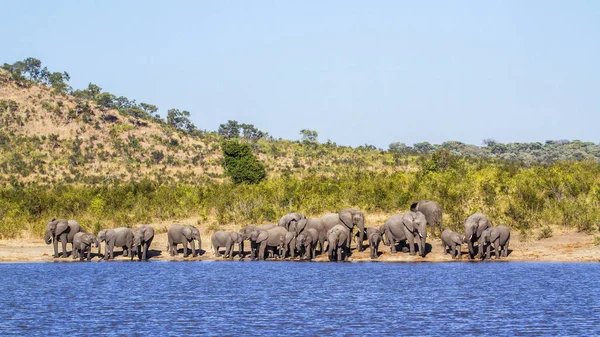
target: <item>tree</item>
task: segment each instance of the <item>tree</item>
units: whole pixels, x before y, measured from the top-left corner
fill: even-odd
[[[158,111],[158,107],[154,105],[141,102],[140,105],[141,109],[143,109],[147,114],[152,115],[157,113]]]
[[[196,128],[189,118],[191,113],[185,110],[181,111],[178,109],[169,109],[167,113],[167,124],[172,126],[181,131],[189,133],[193,132]]]
[[[228,120],[226,124],[220,124],[218,131],[218,134],[222,136],[226,139],[237,138],[239,138],[240,134],[240,126],[238,122],[234,120]]]
[[[419,153],[426,154],[424,153],[429,153],[435,150],[435,147],[431,144],[428,142],[421,142],[419,143],[413,144],[413,148]]]
[[[318,138],[318,132],[313,130],[307,129],[303,129],[299,131],[302,137],[302,141],[305,142],[316,142]]]
[[[264,164],[257,159],[253,154],[250,145],[245,143],[241,143],[237,140],[224,140],[221,145],[224,157],[223,164],[224,169],[227,176],[231,177],[232,181],[236,184],[244,183],[255,184],[263,180],[266,176],[266,172]]]
[[[404,143],[399,142],[396,142],[389,144],[388,150],[391,152],[399,153],[402,154],[406,154],[411,152],[412,150],[412,148]]]

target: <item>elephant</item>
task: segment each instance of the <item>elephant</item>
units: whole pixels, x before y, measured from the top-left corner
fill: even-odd
[[[80,258],[80,261],[83,261],[85,253],[87,253],[87,261],[91,261],[91,246],[92,244],[99,248],[99,243],[97,239],[93,234],[84,232],[79,232],[74,235],[72,246],[73,246],[73,250],[72,255],[73,259]]]
[[[98,254],[100,254],[101,250],[100,244],[104,241],[106,242],[105,247],[105,252],[104,259],[114,259],[114,247],[123,247],[123,256],[129,256],[131,261],[133,258],[133,249],[134,233],[131,229],[123,227],[113,229],[107,229],[101,230],[98,234],[98,239],[99,243],[98,248]]]
[[[369,243],[370,251],[370,258],[373,259],[377,259],[378,257],[378,248],[382,238],[381,232],[378,229],[374,228],[367,228],[366,230],[367,238]]]
[[[436,231],[435,228],[438,227],[441,235],[442,229],[442,213],[440,205],[437,202],[429,200],[419,200],[421,201],[416,201],[411,204],[410,210],[414,212],[418,211],[424,214],[426,218],[427,222],[430,227],[431,235],[434,236]]]
[[[478,241],[479,247],[478,258],[481,258],[484,252],[486,258],[490,259],[490,247],[493,243],[496,259],[500,259],[500,256],[508,257],[508,249],[510,241],[510,230],[507,226],[499,225],[499,226],[487,228],[487,229],[483,231]]]
[[[316,254],[316,248],[319,238],[319,234],[314,228],[309,228],[304,231],[300,234],[297,235],[296,240],[296,248],[302,257],[302,253],[305,252],[304,257],[309,260],[313,259]]]
[[[419,212],[408,211],[408,212],[401,214],[396,214],[391,216],[380,229],[381,233],[385,234],[384,241],[384,245],[391,245],[391,253],[396,253],[396,241],[401,242],[408,241],[410,255],[415,255],[414,243],[416,239],[419,252],[422,258],[425,256],[426,240],[427,232],[426,234],[427,221],[423,213]]]
[[[484,214],[478,212],[473,214],[466,219],[464,223],[464,230],[465,228],[464,238],[468,245],[469,253],[469,259],[473,259],[475,254],[474,249],[474,243],[478,242],[479,238],[483,232],[485,230],[491,226],[490,222]],[[481,247],[478,248],[481,249]]]
[[[242,253],[243,241],[245,238],[243,234],[236,232],[217,231],[212,234],[211,239],[211,245],[214,250],[214,255],[219,258],[221,255],[219,251],[219,247],[225,247],[225,251],[224,258],[233,258],[233,248],[236,243],[238,244],[239,253],[240,257]]]
[[[289,251],[291,259],[295,258],[296,236],[295,232],[289,232],[289,230],[283,238],[282,236],[279,246],[279,254],[281,258],[285,258],[286,256]]]
[[[177,248],[177,244],[183,244],[183,249],[184,257],[188,257],[188,243],[190,243],[193,257],[196,257],[198,253],[196,252],[194,240],[198,241],[198,252],[202,251],[201,250],[201,239],[199,230],[195,227],[189,225],[185,226],[178,224],[174,224],[169,228],[168,233],[168,244],[167,248],[169,251],[171,256],[175,256],[178,255]]]
[[[327,232],[328,250],[328,256],[330,261],[347,261],[348,257],[348,239],[351,235],[350,234],[350,230],[344,225],[336,225]]]
[[[305,216],[301,214],[297,213],[289,213],[280,218],[278,222],[278,226],[284,227],[285,229],[289,231],[290,224],[291,225],[296,224],[298,221],[305,218]]]
[[[258,260],[265,260],[265,254],[267,247],[278,247],[285,236],[288,232],[285,228],[277,226],[267,230],[256,230],[252,231],[249,238],[251,242],[251,248],[253,252],[256,252],[256,246],[259,245],[258,254]],[[256,257],[255,255],[252,255],[252,259]]]
[[[339,212],[340,222],[348,228],[351,234],[355,225],[358,229],[360,234],[357,244],[358,251],[360,252],[364,250],[363,246],[364,236],[364,215],[361,211],[354,209],[345,209]],[[351,235],[348,238],[347,246],[349,251],[351,244]]]
[[[297,235],[301,233],[307,229],[311,228],[317,231],[318,235],[319,250],[322,254],[324,251],[324,242],[327,241],[327,232],[332,228],[340,223],[340,218],[338,213],[328,213],[319,218],[306,218],[299,220],[296,226],[290,226],[290,231],[294,231]]]
[[[277,225],[273,224],[263,224],[265,225],[253,226],[247,226],[243,228],[239,231],[243,236],[245,240],[249,240],[250,236],[253,231],[260,230],[266,230],[271,229],[277,227]],[[244,256],[244,245],[243,240],[241,246],[239,246],[240,253],[242,259]],[[252,247],[256,247],[251,244],[251,257],[253,258],[256,254],[256,252],[252,250]]]
[[[45,238],[45,243],[48,244],[53,243],[54,251],[53,258],[58,258],[58,242],[62,242],[62,258],[66,258],[67,254],[66,247],[67,243],[73,243],[74,235],[82,230],[80,225],[77,221],[73,220],[59,219],[52,218],[46,225]]]
[[[134,251],[138,256],[139,260],[147,261],[148,257],[147,254],[154,237],[154,230],[152,226],[146,225],[142,225],[134,231]]]
[[[462,235],[449,229],[445,229],[441,235],[441,239],[442,243],[441,245],[445,255],[449,247],[451,250],[452,259],[456,258],[461,259],[462,255],[461,247],[464,242],[464,239]]]

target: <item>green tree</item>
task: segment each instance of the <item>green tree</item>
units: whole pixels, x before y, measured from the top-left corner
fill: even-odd
[[[263,180],[266,176],[266,172],[264,164],[257,159],[253,154],[251,148],[248,144],[241,143],[237,140],[226,140],[221,143],[224,157],[223,164],[226,175],[230,177],[235,184],[246,183],[255,184]]]
[[[218,131],[218,134],[222,136],[226,139],[237,138],[239,138],[240,134],[240,125],[237,121],[233,120],[229,120],[224,124],[220,124]]]
[[[167,113],[167,124],[172,126],[179,130],[189,133],[193,132],[196,128],[189,118],[191,113],[187,111],[181,111],[178,109],[169,109]]]
[[[302,141],[305,142],[316,142],[318,138],[318,132],[313,130],[307,129],[303,129],[299,131],[302,137]]]

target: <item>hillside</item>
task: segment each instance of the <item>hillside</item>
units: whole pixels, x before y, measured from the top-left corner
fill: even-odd
[[[0,183],[6,185],[11,179],[26,183],[54,184],[58,182],[75,183],[99,183],[107,180],[138,181],[145,178],[160,181],[167,180],[190,183],[208,180],[222,181],[223,176],[219,143],[221,139],[215,132],[195,132],[191,134],[178,129],[157,118],[139,118],[103,106],[94,101],[64,93],[57,93],[49,86],[32,82],[29,86],[21,86],[10,78],[8,72],[0,69],[0,120],[2,124],[0,158]],[[321,145],[314,143],[304,146],[298,142],[283,140],[271,140],[262,138],[251,142],[255,152],[266,165],[270,176],[276,176],[284,172],[298,176],[314,172],[325,174],[334,172],[337,167],[352,164],[373,171],[406,169],[393,154],[374,150],[359,151],[329,143]]]
[[[412,200],[431,199],[442,204],[445,226],[459,229],[464,218],[476,211],[485,212],[494,223],[505,223],[520,231],[522,239],[552,236],[552,228],[569,228],[595,234],[600,222],[600,169],[597,146],[591,143],[561,141],[525,144],[502,144],[489,140],[484,148],[452,142],[435,145],[420,143],[410,147],[394,142],[386,152],[369,145],[354,148],[317,142],[317,132],[302,129],[303,141],[274,139],[251,125],[229,121],[217,131],[201,131],[189,120],[190,112],[170,108],[165,119],[157,115],[158,107],[112,94],[91,83],[86,89],[73,90],[67,85],[68,73],[48,72],[37,59],[30,59],[10,65],[6,64],[0,70],[0,191],[0,237],[40,236],[49,217],[77,218],[88,230],[193,218],[208,231],[253,223],[273,222],[286,212],[295,211],[314,216],[348,207],[355,207],[381,218],[406,210]],[[224,174],[222,141],[230,137],[250,146],[252,152],[266,167],[266,178],[256,184],[235,184]]]

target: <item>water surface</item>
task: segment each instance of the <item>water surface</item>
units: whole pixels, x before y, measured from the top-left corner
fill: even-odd
[[[265,262],[153,262],[147,263],[106,262],[102,263],[32,263],[0,264],[0,335],[116,335],[139,336],[224,335],[366,335],[496,335],[573,335],[585,336],[600,335],[600,264],[553,263],[329,263]]]

